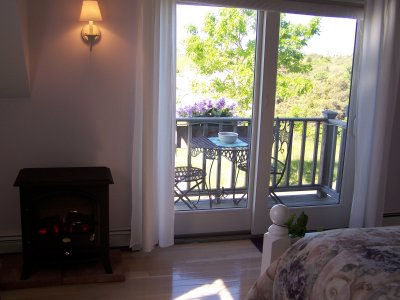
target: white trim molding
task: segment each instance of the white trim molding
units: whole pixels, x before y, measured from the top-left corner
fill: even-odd
[[[177,0],[177,4],[196,5],[204,5],[224,7],[234,7],[251,9],[300,14],[307,14],[319,16],[325,16],[353,18],[362,19],[364,16],[364,0],[281,0],[255,0],[251,1],[245,0]]]

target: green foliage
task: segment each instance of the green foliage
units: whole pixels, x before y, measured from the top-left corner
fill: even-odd
[[[307,94],[312,90],[313,86],[312,81],[299,75],[294,73],[289,73],[285,74],[277,73],[277,104],[287,101],[292,97],[299,96]]]
[[[253,97],[254,59],[256,42],[255,37],[256,19],[256,12],[252,10],[229,8],[223,8],[216,14],[209,13],[204,20],[202,29],[191,24],[187,29],[189,35],[185,43],[186,53],[192,60],[196,67],[199,74],[205,76],[206,80],[196,79],[191,86],[195,92],[205,93],[210,97],[226,97],[237,101],[239,106],[239,112],[243,115],[250,111]],[[319,33],[320,18],[313,18],[308,25],[293,24],[285,20],[282,14],[278,60],[277,97],[278,101],[284,101],[293,96],[305,95],[313,86],[311,81],[305,78],[302,74],[307,73],[312,69],[311,64],[306,61],[301,50],[307,43],[311,37]]]
[[[192,91],[208,98],[216,98],[225,97],[238,103],[237,116],[250,116],[253,96],[254,61],[255,45],[256,11],[251,10],[228,8],[224,8],[215,13],[209,13],[205,18],[201,28],[191,25],[187,28],[188,36],[184,43],[186,55],[184,59],[178,59],[178,73],[185,67],[197,70],[197,74],[192,83]],[[283,13],[281,17],[278,57],[278,66],[275,117],[320,117],[323,110],[329,109],[339,112],[338,119],[345,120],[345,108],[349,101],[352,67],[352,55],[338,56],[306,55],[301,51],[312,37],[320,33],[320,18],[314,18],[306,25],[288,23]]]
[[[255,45],[255,39],[248,39],[248,32],[254,32],[256,23],[255,12],[251,10],[231,9],[221,9],[218,16],[209,13],[205,18],[201,34],[195,26],[191,25],[188,29],[189,36],[186,42],[186,53],[193,61],[196,66],[199,73],[207,76],[207,81],[194,81],[192,87],[194,91],[207,94],[212,97],[226,97],[234,100],[238,102],[241,111],[248,109],[251,103],[253,88],[253,76]]]
[[[309,73],[312,69],[312,65],[305,57],[301,50],[305,47],[310,39],[315,35],[319,34],[320,18],[312,18],[308,25],[293,24],[285,20],[283,13],[281,17],[278,56],[277,93],[277,104],[286,101],[292,97],[306,94],[312,89],[313,85],[311,80],[304,78],[304,74]]]
[[[297,219],[296,218],[296,214],[292,214],[289,218],[285,224],[287,227],[289,232],[289,236],[292,237],[303,237],[306,233],[307,229],[308,217],[303,211]]]
[[[313,65],[313,69],[309,72],[303,75],[305,81],[310,81],[312,85],[308,92],[302,95],[295,95],[284,101],[277,103],[275,114],[278,117],[316,117],[321,116],[322,111],[328,109],[337,111],[339,114],[337,118],[343,120],[345,119],[345,108],[349,102],[352,64],[352,55],[342,56],[336,56],[328,57],[320,55],[307,55],[305,59]]]

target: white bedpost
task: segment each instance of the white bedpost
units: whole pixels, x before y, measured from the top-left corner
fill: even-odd
[[[277,258],[290,247],[290,239],[288,234],[288,230],[285,225],[288,218],[288,209],[285,205],[281,204],[277,204],[272,207],[270,211],[270,217],[273,224],[268,228],[268,232],[264,233],[263,244],[262,261],[261,270],[261,274],[263,274],[276,258]]]

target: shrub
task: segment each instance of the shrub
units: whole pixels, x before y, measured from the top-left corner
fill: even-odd
[[[182,106],[177,109],[177,116],[180,117],[230,117],[234,116],[235,110],[237,104],[224,98],[221,98],[217,100],[206,99],[192,103],[188,105]]]

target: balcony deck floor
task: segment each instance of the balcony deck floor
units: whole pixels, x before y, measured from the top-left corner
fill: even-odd
[[[283,193],[278,193],[278,195],[285,204],[290,207],[314,206],[338,204],[339,200],[329,196],[324,198],[320,198],[315,192],[287,192]],[[247,208],[247,199],[245,198],[237,204],[239,205],[234,204],[233,199],[228,197],[221,199],[218,204],[216,200],[212,200],[212,209],[230,209]],[[205,198],[199,201],[196,205],[198,210],[210,210],[210,203],[209,199]],[[175,211],[194,211],[197,209],[191,209],[185,204],[181,201],[175,204]],[[268,196],[268,207],[271,207],[277,203]],[[240,198],[241,195],[235,197]]]

